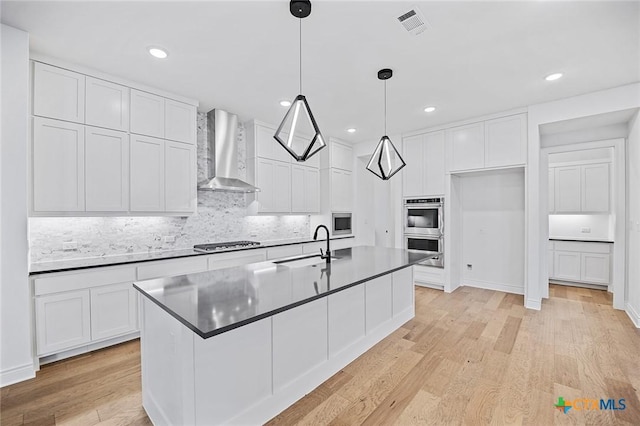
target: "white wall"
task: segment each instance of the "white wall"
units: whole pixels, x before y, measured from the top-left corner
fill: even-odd
[[[458,182],[461,191],[462,271],[462,284],[520,294],[524,294],[525,257],[524,190],[524,169],[512,169],[507,171],[485,172],[480,174],[460,175]],[[470,270],[467,265],[473,265]]]
[[[625,309],[637,327],[640,327],[640,112],[635,117],[630,124],[627,142],[627,216],[628,220],[627,231],[627,262],[626,281],[627,285],[626,292],[626,304]]]
[[[541,104],[532,105],[528,107],[528,154],[527,177],[528,186],[527,193],[527,242],[529,249],[527,253],[527,272],[525,290],[525,306],[535,309],[540,309],[544,290],[548,285],[546,261],[541,261],[547,258],[547,245],[546,241],[548,232],[546,204],[547,191],[546,184],[547,179],[541,179],[541,173],[546,171],[541,170],[540,150],[541,146],[540,126],[549,123],[640,107],[640,83],[633,84]],[[614,294],[614,307],[624,307],[624,301],[620,302],[619,295]],[[618,228],[616,234],[616,242],[625,240],[624,234],[618,239]]]
[[[1,129],[0,160],[0,228],[1,232],[0,247],[0,387],[34,377],[31,326],[31,309],[27,262],[28,256],[27,231],[27,166],[29,75],[28,60],[29,50],[28,33],[3,25],[1,29]]]

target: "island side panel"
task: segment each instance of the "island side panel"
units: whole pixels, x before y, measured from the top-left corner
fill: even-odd
[[[393,316],[395,317],[407,310],[409,311],[412,318],[415,314],[415,304],[414,302],[415,290],[413,277],[414,267],[410,267],[394,272],[392,276],[393,286]]]
[[[194,337],[196,410],[196,424],[203,425],[229,424],[231,418],[272,395],[272,318],[266,318],[204,340],[198,336]]]
[[[168,425],[195,424],[194,387],[194,364],[193,353],[194,337],[200,338],[154,303],[145,297],[141,297],[141,352],[143,405],[149,417],[155,426]]]
[[[393,311],[392,274],[388,274],[369,281],[365,283],[366,311],[366,333],[371,334],[374,330],[393,318]]]
[[[329,357],[332,358],[351,346],[357,343],[365,337],[365,285],[358,285],[342,291],[329,295],[328,300],[329,344]]]

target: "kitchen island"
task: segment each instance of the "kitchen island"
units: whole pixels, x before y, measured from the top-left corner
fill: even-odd
[[[141,343],[143,406],[155,425],[262,424],[301,398],[414,316],[413,265],[438,254],[365,246],[336,251],[330,265],[318,257],[262,262],[233,268],[138,282],[133,285],[141,292]]]

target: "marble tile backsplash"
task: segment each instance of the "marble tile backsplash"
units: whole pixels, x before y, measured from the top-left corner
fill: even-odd
[[[167,250],[189,248],[195,244],[236,240],[265,241],[269,240],[310,237],[309,217],[304,215],[296,216],[249,216],[247,211],[248,197],[241,193],[198,191],[198,206],[196,214],[188,217],[99,217],[29,218],[30,262],[36,262],[146,252],[152,250]],[[198,113],[197,155],[198,181],[204,180],[207,173],[207,137],[206,114]],[[243,180],[246,176],[246,145],[244,128],[241,123],[238,130],[239,174]],[[77,242],[77,250],[63,250],[63,242]],[[165,236],[176,238],[174,242],[165,242]]]

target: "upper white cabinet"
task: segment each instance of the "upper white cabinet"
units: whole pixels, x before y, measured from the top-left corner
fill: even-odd
[[[90,77],[86,77],[86,112],[85,123],[89,125],[111,129],[125,131],[129,130],[129,88],[124,86],[103,80]]]
[[[33,167],[33,212],[75,212],[84,211],[85,207],[85,135],[84,126],[78,124],[42,118],[34,116],[33,123],[33,147],[32,151]]]
[[[610,163],[598,163],[593,164],[574,165],[554,167],[549,168],[549,197],[553,202],[549,201],[549,213],[607,213],[610,208]]]
[[[165,116],[164,123],[165,127],[164,134],[165,139],[192,144],[196,144],[196,117],[197,111],[195,106],[175,101],[169,99],[165,99]]]
[[[155,137],[164,138],[165,105],[163,97],[144,92],[137,90],[131,90],[131,120],[130,127],[131,133],[133,133]]]
[[[521,114],[502,118],[485,121],[484,125],[485,131],[485,167],[499,167],[522,164],[525,164],[526,160],[527,123],[525,114]]]
[[[595,164],[585,165],[581,167],[581,180],[582,184],[581,205],[582,212],[608,212],[610,207],[610,178],[609,163],[603,164]]]
[[[403,157],[407,165],[402,171],[403,179],[403,196],[412,196],[439,195],[444,194],[445,172],[445,135],[444,131],[440,131],[414,136],[403,139],[404,152]]]
[[[84,123],[85,117],[85,76],[75,72],[41,63],[35,61],[34,66],[33,91],[33,115],[80,123]]]
[[[164,165],[165,157],[164,140],[144,136],[132,135],[131,139],[130,156],[130,162],[131,166],[130,177],[131,210],[141,212],[156,212],[163,211],[165,207],[165,178]]]
[[[93,127],[85,127],[85,187],[86,211],[127,211],[129,200],[129,137],[128,133]]]
[[[524,165],[526,162],[526,149],[527,143],[526,114],[519,114],[453,128],[447,130],[448,163],[450,172]]]
[[[193,212],[195,208],[197,194],[196,189],[195,156],[196,154],[194,145],[169,141],[165,141],[165,210],[171,212]]]
[[[316,213],[320,211],[319,172],[317,168],[309,167],[296,164],[292,164],[291,169],[291,211],[294,213]]]
[[[114,82],[104,75],[92,76],[33,61],[33,115],[32,166],[33,184],[30,213],[38,216],[131,214],[137,212],[164,214],[194,213],[196,207],[196,103],[182,102],[143,90]]]
[[[353,148],[350,146],[331,138],[329,144],[329,148],[331,159],[331,167],[349,171],[352,171],[353,165]]]
[[[484,123],[474,123],[474,124],[458,127],[447,130],[447,140],[449,167],[450,171],[456,171],[474,169],[480,169],[484,167],[484,154],[485,150],[484,145]]]
[[[247,179],[261,190],[255,194],[258,213],[316,213],[320,211],[320,195],[319,154],[315,155],[305,162],[295,162],[287,152],[273,137],[276,131],[274,127],[256,121],[252,121],[245,124],[247,139]]]
[[[352,200],[353,196],[352,189],[352,172],[336,169],[330,169],[331,209],[332,212],[351,212],[353,207]]]

